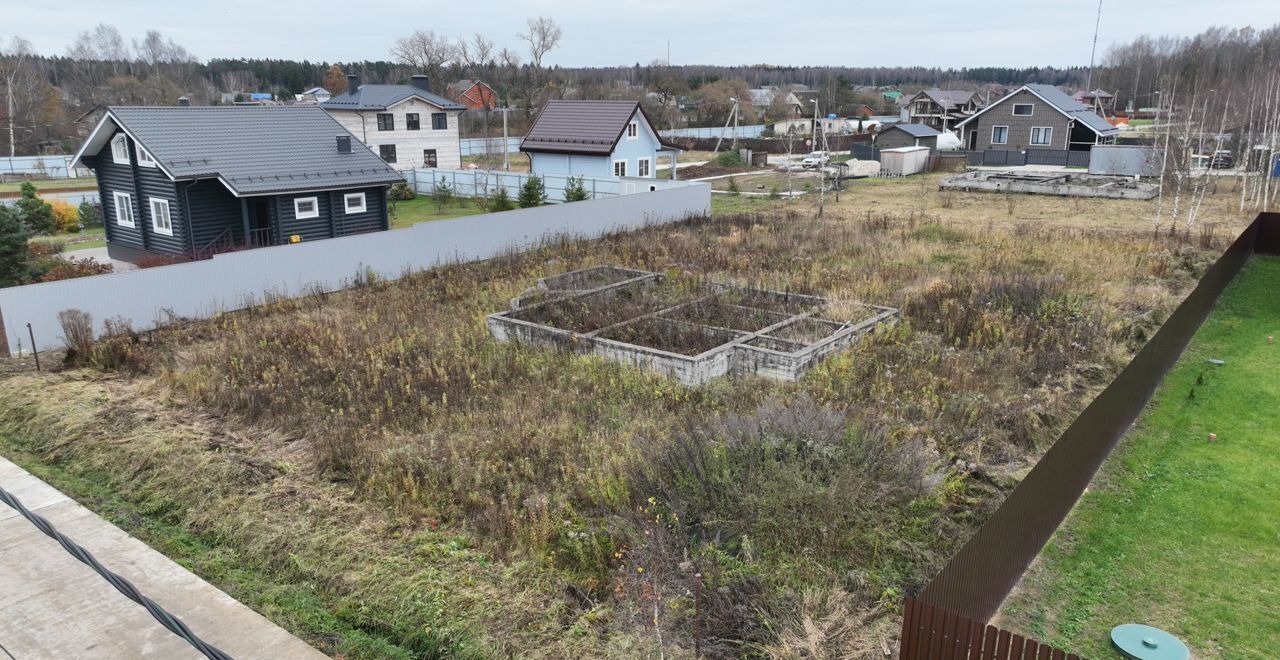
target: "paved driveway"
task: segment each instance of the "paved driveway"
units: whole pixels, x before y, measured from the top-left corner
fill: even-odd
[[[91,259],[99,263],[110,264],[113,266],[113,272],[125,272],[137,270],[137,266],[128,262],[112,259],[108,255],[106,247],[98,247],[66,252],[62,253],[64,257],[74,257],[78,259]]]

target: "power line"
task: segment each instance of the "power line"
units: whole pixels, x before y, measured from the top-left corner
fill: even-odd
[[[154,601],[144,595],[131,583],[123,577],[106,569],[87,550],[58,531],[49,521],[26,508],[19,499],[0,487],[0,500],[17,511],[46,535],[55,540],[74,557],[89,566],[123,595],[142,606],[163,626],[184,640],[201,653],[212,660],[231,660],[231,656],[202,640],[192,632],[182,620],[171,614]]]

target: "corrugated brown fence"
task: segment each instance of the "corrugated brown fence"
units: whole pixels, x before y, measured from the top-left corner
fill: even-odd
[[[905,603],[900,658],[909,660],[1079,660],[1079,655],[1071,654],[1036,641],[908,597]]]
[[[989,621],[1025,570],[1064,519],[1119,440],[1137,418],[1169,369],[1174,365],[1220,295],[1254,253],[1280,254],[1280,214],[1260,214],[1203,276],[1196,287],[1112,383],[1090,403],[993,514],[920,594],[918,600],[971,621]],[[903,658],[939,657],[930,655],[905,655],[906,628]]]

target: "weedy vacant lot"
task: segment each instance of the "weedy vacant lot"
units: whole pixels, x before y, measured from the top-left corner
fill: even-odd
[[[894,643],[900,594],[923,583],[982,520],[1058,432],[1144,341],[1225,244],[1209,235],[1153,233],[1153,204],[936,192],[936,178],[857,183],[818,218],[813,203],[717,198],[714,216],[590,242],[554,242],[526,254],[443,268],[340,293],[281,302],[136,337],[127,334],[75,351],[81,367],[54,374],[14,373],[0,380],[0,449],[327,652],[348,657],[410,657],[879,656]],[[483,315],[503,309],[539,277],[601,263],[827,296],[834,311],[861,301],[902,308],[903,322],[790,384],[740,377],[697,389],[600,359],[493,342]],[[1227,188],[1206,200],[1204,213],[1224,238],[1245,225]]]
[[[1280,527],[1280,483],[1275,476],[1280,445],[1280,379],[1280,345],[1266,340],[1280,333],[1280,258],[1258,257],[1239,275],[1158,392],[1150,409],[1107,466],[1100,484],[1085,497],[1002,611],[1008,621],[1067,650],[1102,658],[1109,653],[1109,631],[1114,625],[1135,621],[1162,627],[1186,641],[1196,657],[1268,657],[1280,635],[1280,558],[1274,550]],[[1223,366],[1208,364],[1209,359],[1225,359]]]

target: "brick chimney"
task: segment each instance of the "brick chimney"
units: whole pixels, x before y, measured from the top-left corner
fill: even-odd
[[[338,135],[336,138],[337,153],[351,153],[352,151],[351,135]]]
[[[361,85],[360,76],[353,74],[349,74],[346,76],[347,84],[347,93],[352,94],[357,93]]]
[[[190,107],[190,100],[185,96],[181,96],[177,101],[177,105],[180,107]]]
[[[411,85],[426,92],[431,92],[429,75],[421,74],[418,74],[411,76]]]

